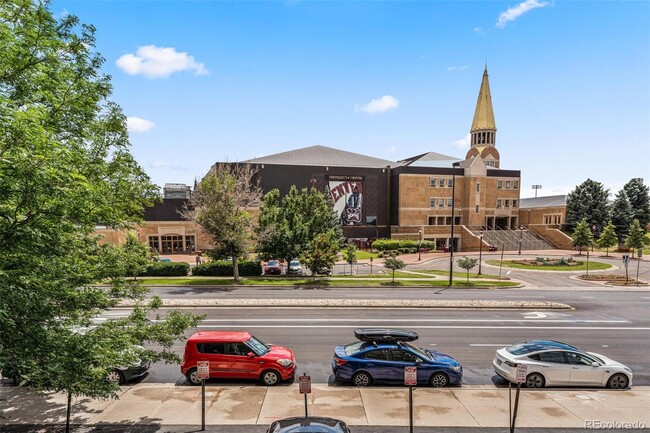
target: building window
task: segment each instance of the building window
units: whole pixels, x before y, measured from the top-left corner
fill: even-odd
[[[505,189],[506,187],[506,189],[510,189],[511,187],[511,183],[510,181],[506,181]]]
[[[194,235],[186,235],[185,238],[185,251],[188,253],[192,253],[196,251],[195,239]]]
[[[452,199],[447,199],[447,207],[452,207]]]
[[[453,179],[448,179],[448,187],[453,187]]]
[[[497,208],[501,208],[502,206],[502,201],[501,199],[497,199]]]
[[[438,186],[440,187],[444,187],[445,185],[445,179],[441,178],[439,180]]]
[[[510,201],[509,199],[505,199],[505,208],[509,208],[510,206]]]
[[[513,189],[518,189],[518,186],[519,182],[515,180],[514,182],[513,180]]]
[[[480,193],[480,183],[477,183],[476,186],[476,192],[479,193]]]
[[[498,186],[497,186],[499,190],[503,188],[503,184],[502,180],[498,180]]]
[[[512,207],[515,208],[517,207],[517,200],[512,200]]]
[[[430,198],[430,207],[435,207],[436,202],[436,198]]]
[[[436,178],[430,178],[430,187],[436,187]]]
[[[428,219],[428,225],[436,225],[436,217],[432,216],[429,216]]]
[[[445,225],[445,218],[447,217],[442,216],[438,216],[437,219],[437,225]]]
[[[476,205],[475,209],[475,213],[478,214],[479,212],[479,205]]]
[[[148,244],[150,249],[155,251],[159,251],[159,241],[157,236],[149,236],[148,240]]]
[[[162,254],[175,253],[183,253],[183,235],[167,235],[165,236],[161,236],[162,250]]]
[[[438,202],[438,207],[444,207],[445,201],[445,199],[439,199]]]

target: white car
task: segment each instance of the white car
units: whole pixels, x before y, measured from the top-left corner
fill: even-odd
[[[517,364],[527,364],[527,372],[525,384],[528,388],[541,388],[545,386],[604,386],[614,389],[624,389],[631,386],[633,374],[630,368],[618,362],[599,354],[584,351],[570,345],[556,341],[544,340],[534,340],[510,346],[497,350],[493,365],[496,373],[503,378],[511,382],[516,383]]]

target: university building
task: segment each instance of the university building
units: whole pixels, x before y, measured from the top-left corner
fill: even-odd
[[[478,250],[480,243],[485,247],[492,245],[507,249],[534,249],[566,247],[566,236],[557,230],[564,221],[564,208],[557,199],[545,207],[543,201],[520,200],[521,183],[519,170],[503,169],[497,146],[497,131],[492,104],[487,68],[485,67],[470,129],[471,146],[463,159],[432,152],[414,156],[400,161],[392,161],[323,146],[313,146],[243,161],[256,169],[264,193],[277,187],[284,196],[294,184],[297,188],[314,187],[330,193],[346,239],[364,243],[379,238],[434,240],[437,249]],[[191,252],[209,247],[208,240],[195,225],[182,219],[179,211],[192,192],[185,185],[167,184],[163,201],[145,212],[146,225],[137,233],[141,240],[162,253]]]

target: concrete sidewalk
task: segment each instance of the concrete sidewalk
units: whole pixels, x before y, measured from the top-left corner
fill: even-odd
[[[572,428],[615,428],[642,429],[650,427],[650,387],[636,387],[630,390],[619,391],[597,389],[521,390],[517,427]],[[196,426],[201,424],[201,388],[166,384],[138,384],[122,387],[120,399],[101,401],[84,398],[73,398],[73,424],[89,427],[100,425],[129,425]],[[414,393],[414,422],[416,426],[481,428],[486,427],[508,427],[508,389],[487,385],[440,389],[430,388],[415,388]],[[353,426],[408,426],[408,389],[401,387],[375,387],[363,388],[314,384],[308,398],[309,415],[337,417]],[[304,397],[299,393],[297,384],[267,388],[260,386],[225,386],[209,384],[206,388],[206,425],[267,425],[279,418],[304,415]],[[34,395],[24,388],[2,387],[0,393],[5,419],[0,418],[0,427],[27,425],[65,425],[66,398],[63,394]]]

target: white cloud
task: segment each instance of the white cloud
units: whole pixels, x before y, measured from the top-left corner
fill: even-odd
[[[482,32],[482,28],[480,27],[476,27],[472,30],[477,33],[481,33]]]
[[[456,71],[454,70],[462,71],[468,69],[469,66],[468,65],[465,65],[461,66],[453,66],[447,67],[447,71]]]
[[[129,131],[139,133],[147,132],[157,125],[153,122],[142,118],[136,117],[127,117],[127,127]]]
[[[209,73],[203,63],[196,62],[193,57],[184,52],[177,52],[175,48],[167,47],[157,47],[153,45],[147,45],[138,48],[135,54],[126,54],[122,56],[116,61],[116,65],[125,72],[130,75],[144,75],[150,78],[158,78],[167,77],[175,72],[186,71],[194,71],[194,75],[204,75]]]
[[[551,3],[537,0],[527,0],[523,2],[515,6],[508,9],[500,14],[497,22],[495,26],[499,28],[504,28],[508,22],[515,20],[522,15],[533,9],[546,7]]]
[[[364,105],[355,105],[355,111],[363,111],[369,114],[374,114],[384,112],[395,109],[399,106],[399,101],[394,97],[390,95],[385,95],[380,98],[374,99],[368,103]]]
[[[466,136],[461,139],[457,140],[453,143],[454,146],[459,148],[461,149],[465,149],[470,147],[471,139],[471,135],[469,132]]]

